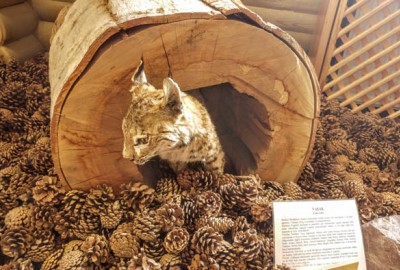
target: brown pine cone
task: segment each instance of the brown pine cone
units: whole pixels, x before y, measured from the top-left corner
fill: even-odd
[[[199,194],[196,199],[196,205],[199,210],[199,215],[202,216],[217,216],[221,210],[222,206],[222,202],[221,197],[217,193],[210,191],[206,191]]]
[[[395,214],[399,215],[400,213],[400,195],[390,192],[384,192],[382,193],[383,197],[383,202],[382,202],[384,206],[388,206],[392,208]]]
[[[83,260],[85,264],[90,264],[99,265],[106,262],[109,254],[109,248],[107,239],[103,236],[94,234],[87,237],[84,242],[81,246],[81,250],[84,254],[84,260]]]
[[[81,213],[81,214],[77,219],[72,216],[69,217],[70,231],[73,237],[83,240],[87,237],[92,234],[98,234],[100,231],[100,225],[101,227],[99,215],[93,214],[87,211],[85,211]]]
[[[152,203],[155,198],[155,190],[151,188],[147,185],[143,183],[139,182],[131,182],[128,184],[124,184],[121,186],[122,190],[120,194],[121,198],[125,205],[131,209],[135,210],[139,209],[141,210],[147,207]]]
[[[371,207],[363,207],[359,208],[359,214],[361,223],[364,224],[369,222],[377,218],[378,218],[378,216]]]
[[[237,269],[237,261],[234,250],[232,246],[229,242],[225,241],[222,241],[218,250],[216,254],[212,256],[219,265],[223,267],[222,269],[229,269],[234,270],[232,269]]]
[[[110,248],[116,256],[126,258],[130,258],[136,254],[138,254],[140,250],[140,240],[132,231],[133,227],[133,223],[123,223],[116,228],[112,234],[109,241]]]
[[[180,258],[179,255],[171,254],[167,253],[161,257],[160,262],[161,268],[153,268],[156,269],[161,269],[165,270],[169,269],[174,270],[179,270],[182,268],[180,267],[181,263],[182,263]],[[151,267],[150,269],[152,269]]]
[[[33,236],[32,234],[33,240],[29,250],[26,252],[25,257],[30,259],[34,262],[41,262],[45,261],[48,257],[54,253],[56,249],[55,246],[55,235],[50,231],[34,231]]]
[[[239,205],[237,205],[241,208],[250,208],[255,202],[259,194],[260,189],[261,191],[261,185],[260,187],[259,182],[254,179],[252,179],[248,181],[243,181],[239,183],[238,189],[239,197]]]
[[[49,231],[53,229],[55,225],[54,218],[57,212],[57,209],[53,207],[49,206],[50,207],[41,206],[43,207],[35,206],[33,209],[32,219],[31,222],[36,229],[36,230],[41,231]]]
[[[63,205],[62,212],[66,214],[64,215],[76,216],[80,216],[82,212],[86,211],[86,194],[84,191],[76,190],[69,190],[65,195],[62,200],[62,207]]]
[[[189,240],[189,234],[186,229],[182,228],[174,228],[174,229],[167,233],[166,237],[164,239],[164,246],[167,252],[173,254],[178,254],[184,250],[188,244]]]
[[[64,252],[59,262],[57,270],[87,270],[91,269],[89,267],[85,267],[84,263],[85,257],[85,253],[78,249],[77,250],[67,251],[69,252],[65,251]]]
[[[265,265],[273,262],[274,254],[274,241],[273,237],[266,237],[264,236],[259,234],[258,237],[259,237],[260,247],[259,257],[262,259],[263,265]]]
[[[251,208],[250,213],[252,217],[255,222],[265,222],[271,219],[272,215],[272,203],[268,198],[264,197],[259,197]]]
[[[113,229],[117,227],[121,220],[123,215],[123,210],[120,204],[120,201],[116,201],[107,205],[107,209],[106,207],[105,212],[101,212],[100,215],[100,221],[103,228],[109,229]]]
[[[332,167],[336,162],[335,161],[330,155],[323,155],[323,156],[314,163],[313,162],[313,167],[315,171],[315,174],[316,178],[321,178],[325,175],[330,173],[334,173]]]
[[[234,175],[230,174],[226,174],[228,173],[220,175],[219,174],[218,179],[219,185],[234,184],[238,183],[237,182],[236,177]]]
[[[191,246],[198,254],[204,253],[208,255],[212,256],[218,253],[218,252],[222,247],[222,242],[224,241],[222,235],[214,231],[211,227],[207,226],[205,226],[195,231],[191,240]]]
[[[132,259],[129,262],[127,270],[160,270],[162,269],[161,264],[148,257],[147,256],[147,255],[141,252],[141,253],[134,255]]]
[[[327,198],[334,199],[347,199],[347,196],[346,195],[341,189],[337,188],[334,188],[330,189],[328,193]]]
[[[281,196],[285,194],[284,188],[283,188],[282,184],[279,183],[274,181],[268,181],[264,183],[263,184],[263,189],[269,191],[271,191],[275,193],[275,197],[277,197]]]
[[[315,172],[313,167],[310,162],[307,162],[306,165],[303,170],[299,178],[300,179],[314,179],[314,176]]]
[[[103,184],[104,185],[99,185],[95,188],[90,189],[90,191],[87,195],[86,200],[86,204],[87,204],[89,208],[89,212],[96,214],[105,213],[107,209],[108,206],[113,204],[115,197],[113,192],[113,188],[110,186]]]
[[[221,196],[222,202],[225,208],[231,209],[238,206],[241,200],[240,196],[244,195],[240,193],[238,185],[234,184],[224,184],[226,185],[221,185],[219,188],[219,193]]]
[[[252,225],[249,224],[245,216],[238,216],[234,222],[234,224],[232,228],[232,238],[234,238],[237,232],[242,231],[246,231],[250,229],[252,229]]]
[[[343,183],[343,185],[342,190],[347,197],[349,198],[353,198],[360,199],[365,197],[366,196],[365,193],[364,185],[361,183],[353,181],[347,181]]]
[[[35,201],[38,205],[45,206],[51,206],[58,205],[62,201],[65,191],[62,186],[59,180],[55,177],[44,176],[43,178],[37,181],[33,189],[33,197]]]
[[[163,224],[159,217],[157,215],[155,211],[145,211],[137,215],[133,223],[133,231],[138,237],[144,241],[153,241],[159,237],[160,235],[161,229]]]
[[[172,178],[163,178],[158,181],[155,188],[157,195],[164,199],[166,201],[167,201],[174,195],[180,195],[182,192],[181,188],[176,180]]]
[[[166,203],[156,210],[156,212],[160,219],[162,223],[162,229],[165,233],[166,232],[170,231],[173,227],[177,226],[180,227],[184,224],[185,218],[183,209],[178,205],[173,203]]]
[[[148,257],[157,261],[165,254],[166,254],[166,251],[164,247],[164,243],[163,240],[159,239],[154,240],[156,241],[147,242],[143,242],[142,245],[143,251]]]
[[[218,263],[212,258],[204,254],[195,254],[192,259],[189,268],[189,270],[220,270],[220,267]]]
[[[326,175],[322,178],[323,185],[324,183],[329,189],[340,188],[341,188],[343,183],[341,177],[336,174],[331,173]]]
[[[32,228],[33,224],[31,223],[33,214],[33,205],[29,204],[25,205],[14,208],[8,212],[5,216],[4,222],[7,229],[12,229],[21,227],[25,228],[30,229]]]
[[[223,234],[226,233],[233,228],[234,224],[234,220],[228,217],[220,217],[204,216],[199,218],[198,218],[196,222],[196,229],[198,229],[205,226],[209,226],[215,231]]]
[[[323,183],[318,182],[314,182],[310,188],[309,191],[311,191],[318,194],[321,198],[327,198],[329,193],[329,187]]]
[[[184,215],[184,222],[185,226],[189,229],[193,229],[196,221],[199,216],[198,209],[196,206],[196,205],[195,201],[189,198],[187,198],[182,200],[182,207]]]
[[[31,233],[26,229],[21,227],[19,228],[14,228],[5,230],[1,237],[1,249],[4,255],[14,258],[18,258],[25,254],[27,250],[29,250],[31,244],[33,240]]]
[[[18,198],[16,194],[11,192],[0,192],[0,215],[4,217],[6,215],[8,211],[18,206],[19,202],[18,203]]]
[[[388,192],[393,189],[393,188],[395,185],[395,181],[391,174],[386,172],[380,172],[371,179],[371,184],[370,182],[371,187],[375,189],[378,192]]]
[[[290,197],[294,200],[300,200],[302,197],[302,190],[300,186],[293,182],[286,182],[282,184],[283,190],[284,188],[285,195]]]
[[[35,175],[32,175],[24,173],[20,173],[13,175],[10,179],[10,186],[9,191],[11,191],[15,193],[21,198],[25,198],[24,201],[31,197],[32,191],[32,189],[40,177]]]
[[[11,261],[4,265],[0,266],[0,269],[3,270],[20,270],[18,269],[25,270],[33,270],[35,269],[33,263],[32,265],[32,261],[29,259],[20,258],[14,261]]]
[[[318,193],[310,191],[306,191],[302,193],[304,194],[303,195],[302,199],[305,200],[316,200],[321,199],[321,197]]]
[[[177,177],[177,181],[181,188],[185,190],[190,190],[193,186],[197,190],[216,190],[219,185],[219,177],[211,172],[209,171],[199,170],[185,169],[179,173]]]
[[[355,157],[357,154],[357,144],[354,142],[350,140],[344,139],[336,139],[334,140],[328,140],[326,144],[326,149],[327,153],[333,156],[341,155],[345,155],[351,158]]]
[[[250,261],[257,257],[259,253],[260,249],[260,244],[259,240],[257,236],[257,232],[253,229],[254,230],[241,231],[237,232],[233,240],[233,244],[232,245],[235,253],[238,257],[241,260],[246,261]]]

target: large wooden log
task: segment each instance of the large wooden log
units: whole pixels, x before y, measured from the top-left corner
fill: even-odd
[[[151,165],[137,166],[122,157],[122,137],[121,123],[130,101],[130,77],[143,55],[149,81],[159,88],[162,80],[170,73],[183,90],[203,95],[207,108],[215,122],[225,151],[228,157],[230,171],[237,173],[258,173],[263,180],[296,181],[311,152],[316,128],[316,118],[319,113],[319,89],[312,66],[303,50],[289,35],[273,25],[267,23],[235,1],[221,0],[193,0],[181,1],[77,0],[71,7],[54,37],[50,50],[50,81],[52,89],[52,111],[51,132],[53,157],[57,172],[67,187],[85,189],[104,183],[117,187],[122,183],[133,179],[149,181],[154,177]]]

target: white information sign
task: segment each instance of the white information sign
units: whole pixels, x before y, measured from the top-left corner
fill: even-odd
[[[287,201],[273,202],[274,231],[275,251],[275,264],[285,264],[294,269],[300,270],[329,269],[335,269],[336,266],[341,265],[340,269],[347,269],[366,270],[364,249],[361,229],[355,200],[351,199],[347,200],[327,200],[305,201]]]

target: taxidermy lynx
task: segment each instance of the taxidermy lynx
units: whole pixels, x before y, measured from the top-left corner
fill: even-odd
[[[158,156],[168,162],[171,168],[177,173],[186,168],[187,163],[202,163],[204,169],[218,173],[223,173],[224,165],[224,154],[213,124],[207,111],[203,105],[193,97],[182,92],[176,82],[169,78],[165,78],[163,82],[163,89],[157,89],[147,82],[146,76],[144,71],[143,62],[141,62],[132,77],[132,86],[130,90],[132,94],[132,101],[122,124],[124,139],[123,157],[131,160],[137,164],[143,164],[153,157]]]

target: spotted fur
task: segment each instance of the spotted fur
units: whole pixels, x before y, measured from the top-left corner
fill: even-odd
[[[188,163],[202,163],[205,169],[218,173],[223,173],[225,161],[221,145],[214,126],[206,109],[197,99],[181,91],[176,83],[170,78],[163,79],[163,89],[157,89],[147,82],[142,61],[132,77],[132,86],[130,90],[132,94],[132,101],[122,124],[124,139],[123,157],[131,160],[137,164],[143,164],[156,156],[166,160],[174,171],[178,173],[186,167]]]

